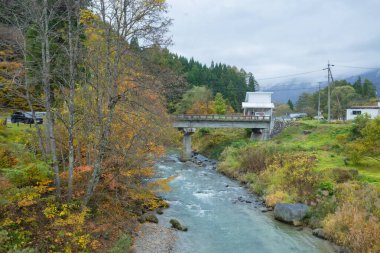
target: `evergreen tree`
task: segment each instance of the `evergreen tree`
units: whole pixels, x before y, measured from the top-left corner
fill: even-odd
[[[367,79],[365,79],[365,80],[362,87],[362,96],[363,96],[367,98],[375,98],[376,96],[376,89],[372,82]]]
[[[354,82],[353,87],[355,89],[356,93],[361,94],[362,94],[362,83],[360,75],[357,80]]]
[[[292,110],[293,111],[294,110],[294,106],[293,102],[289,99],[287,103],[291,111]]]
[[[248,91],[254,92],[257,91],[257,82],[254,77],[252,73],[248,73]]]
[[[227,106],[222,94],[221,93],[217,93],[215,96],[214,100],[215,112],[218,114],[225,114],[227,109]]]

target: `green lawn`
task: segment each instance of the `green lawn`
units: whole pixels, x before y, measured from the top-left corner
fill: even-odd
[[[279,135],[267,142],[254,142],[249,140],[244,129],[209,129],[209,133],[202,135],[198,132],[193,137],[194,143],[193,147],[202,153],[211,157],[217,158],[226,146],[235,146],[235,147],[249,143],[249,145],[265,145],[270,144],[275,146],[280,150],[287,152],[298,152],[300,151],[309,153],[315,156],[317,160],[315,169],[319,171],[337,168],[344,169],[358,169],[361,180],[371,183],[380,187],[380,162],[370,158],[364,158],[360,165],[354,165],[346,160],[346,156],[344,152],[344,146],[337,140],[344,138],[344,135],[348,134],[351,127],[351,123],[331,124],[321,122],[313,120],[296,121],[293,126],[287,128]]]
[[[270,141],[275,143],[281,146],[283,150],[290,150],[311,152],[317,159],[316,170],[322,170],[335,168],[350,169],[358,169],[361,180],[371,183],[380,187],[380,162],[372,158],[363,158],[362,164],[354,165],[348,161],[345,162],[346,157],[342,146],[337,139],[342,135],[349,133],[351,123],[341,124],[334,124],[320,123],[317,121],[299,121],[296,125],[284,130],[281,134]]]

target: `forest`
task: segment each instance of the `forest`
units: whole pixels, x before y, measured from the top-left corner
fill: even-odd
[[[178,132],[170,127],[170,113],[223,113],[238,111],[246,91],[254,91],[259,87],[252,74],[232,66],[212,62],[209,67],[198,62],[172,53],[167,49],[171,42],[167,33],[172,21],[167,15],[167,3],[160,0],[105,1],[75,0],[28,0],[18,1],[0,0],[0,92],[1,120],[5,123],[0,126],[0,252],[15,252],[121,252],[132,243],[132,234],[139,216],[143,213],[168,205],[154,193],[167,190],[169,178],[146,184],[146,180],[154,175],[154,162],[165,154],[167,148],[178,144]],[[45,112],[44,125],[13,126],[5,125],[6,117],[16,110],[30,111],[35,123],[38,112]]]
[[[69,0],[56,1],[44,0],[11,1],[3,0],[0,5],[1,27],[0,69],[2,120],[14,110],[29,110],[35,120],[37,111],[47,112],[42,126],[35,123],[34,127],[1,125],[0,166],[0,252],[95,252],[119,252],[131,244],[131,234],[141,213],[168,205],[155,195],[155,191],[165,188],[165,180],[149,184],[142,182],[154,174],[153,162],[164,154],[166,146],[173,145],[176,133],[170,129],[165,97],[178,88],[182,88],[183,82],[170,81],[182,78],[167,67],[158,65],[152,58],[154,53],[142,55],[139,48],[134,47],[133,40],[143,41],[142,48],[147,51],[159,50],[170,43],[165,34],[171,21],[166,14],[168,5],[163,1],[152,0],[140,1],[91,1]]]

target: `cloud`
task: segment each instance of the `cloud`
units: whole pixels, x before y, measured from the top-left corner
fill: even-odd
[[[380,67],[380,30],[377,26],[380,22],[380,16],[377,12],[380,8],[380,0],[333,0],[329,1],[313,0],[241,0],[237,1],[225,0],[167,0],[171,7],[169,14],[175,21],[171,30],[174,44],[170,50],[187,57],[193,57],[203,63],[209,64],[212,60],[237,66],[253,73],[258,79],[268,77],[322,69],[329,60],[336,64],[375,67]],[[337,68],[337,75],[354,74],[351,69]],[[264,83],[269,84],[284,80],[272,80]],[[317,79],[317,75],[311,75],[309,79]],[[321,79],[325,78],[322,73]]]

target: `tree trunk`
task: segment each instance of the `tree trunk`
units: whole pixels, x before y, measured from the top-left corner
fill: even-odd
[[[55,174],[54,181],[56,189],[57,198],[61,198],[61,191],[59,170],[56,151],[56,142],[54,132],[54,124],[52,108],[51,90],[50,81],[50,54],[49,31],[49,21],[47,9],[48,9],[48,1],[44,0],[43,18],[42,49],[42,73],[44,89],[45,97],[45,105],[47,122],[46,126],[49,140],[50,152],[54,173]]]

